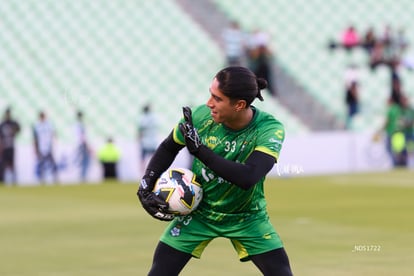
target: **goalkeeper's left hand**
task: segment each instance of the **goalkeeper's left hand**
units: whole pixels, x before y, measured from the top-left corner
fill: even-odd
[[[197,131],[193,126],[191,109],[188,107],[183,107],[183,110],[184,122],[179,124],[179,129],[185,139],[186,146],[189,152],[194,155],[197,154],[202,144]]]
[[[168,203],[164,201],[164,200],[160,198],[154,193],[152,191],[156,182],[152,180],[149,174],[146,174],[142,179],[138,190],[137,195],[143,207],[147,212],[149,214],[153,217],[160,220],[165,221],[171,221],[175,216],[168,211]]]

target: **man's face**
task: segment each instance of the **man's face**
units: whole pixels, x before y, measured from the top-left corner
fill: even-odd
[[[210,97],[206,104],[211,110],[211,115],[213,119],[216,123],[222,123],[227,126],[231,126],[237,116],[236,108],[236,104],[231,101],[229,97],[226,96],[218,89],[219,83],[215,77],[210,86]]]

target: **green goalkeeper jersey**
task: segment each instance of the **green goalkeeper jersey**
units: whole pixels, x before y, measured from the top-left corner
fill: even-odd
[[[205,104],[192,109],[193,123],[198,132],[202,143],[219,155],[228,160],[243,163],[253,151],[260,151],[272,156],[277,160],[284,140],[285,134],[283,125],[271,115],[252,106],[254,113],[253,120],[243,129],[236,131],[229,129],[222,124],[215,123],[211,116],[210,110]],[[203,197],[202,201],[193,215],[198,215],[211,222],[224,223],[240,222],[247,219],[267,217],[266,204],[263,185],[265,176],[255,185],[248,190],[244,190],[233,184],[225,180],[211,170],[199,160],[195,158],[192,165],[192,171],[197,175],[197,179],[203,188]],[[177,125],[174,130],[174,140],[178,143],[184,145],[185,141]]]

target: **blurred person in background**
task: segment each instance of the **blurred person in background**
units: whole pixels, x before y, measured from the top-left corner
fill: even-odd
[[[352,120],[359,110],[359,86],[358,82],[354,81],[353,80],[346,88],[346,95],[345,100],[347,107],[347,109],[346,128],[349,129],[352,127]]]
[[[397,53],[396,48],[395,38],[395,34],[393,29],[390,24],[386,24],[383,29],[383,31],[380,37],[381,41],[383,45],[383,59],[385,63],[395,58]]]
[[[360,45],[360,40],[359,35],[357,31],[353,25],[351,25],[347,27],[342,34],[341,39],[341,45],[349,52]]]
[[[99,149],[98,154],[98,158],[100,162],[102,167],[103,177],[104,180],[114,180],[118,179],[118,163],[121,157],[121,150],[116,146],[112,137],[108,137],[105,144]]]
[[[253,71],[257,77],[265,79],[267,82],[267,88],[269,92],[273,97],[277,97],[277,92],[275,80],[275,74],[273,74],[273,68],[275,55],[270,48],[270,34],[263,30],[256,28],[249,35],[247,56],[248,58],[248,68]]]
[[[268,85],[267,89],[273,97],[277,97],[277,91],[274,83],[273,64],[273,55],[269,48],[265,45],[261,45],[250,51],[249,60],[249,68],[254,72],[256,76],[264,79],[267,81]]]
[[[402,113],[400,119],[399,124],[403,138],[404,146],[401,151],[400,154],[401,165],[408,166],[409,159],[412,154],[414,154],[414,109],[411,105],[408,97],[404,95],[401,100]]]
[[[395,70],[397,66],[405,66],[406,56],[406,52],[409,46],[409,41],[405,33],[405,28],[400,28],[396,33],[390,25],[385,25],[383,32],[378,38],[376,38],[374,46],[370,54],[371,62],[371,67],[375,68],[376,66],[381,65],[389,66],[391,70]]]
[[[150,103],[143,107],[142,111],[141,116],[138,123],[138,140],[140,148],[140,172],[142,175],[149,159],[154,153],[159,143],[158,140],[158,128],[159,126],[157,116],[152,112]]]
[[[20,131],[20,124],[16,120],[12,118],[11,113],[11,107],[6,108],[2,122],[0,124],[0,149],[1,153],[0,168],[0,181],[7,183],[17,184],[17,178],[15,168],[15,140]]]
[[[406,34],[405,30],[406,29],[402,27],[400,28],[399,28],[395,37],[395,45],[397,53],[397,58],[402,59],[408,48],[410,44],[410,42]]]
[[[256,28],[249,34],[248,43],[248,45],[247,46],[249,51],[253,50],[261,46],[269,47],[270,41],[271,38],[269,33],[263,30]]]
[[[392,78],[391,80],[390,99],[391,101],[400,105],[402,102],[402,98],[404,95],[404,93],[402,89],[402,85],[401,80],[396,78]]]
[[[54,156],[54,148],[55,130],[53,124],[47,119],[44,111],[40,111],[38,115],[38,120],[35,124],[33,128],[34,148],[37,159],[36,170],[37,177],[40,182],[46,182],[46,174],[50,171],[53,177],[53,181],[56,182],[58,181],[58,170],[56,162]]]
[[[376,36],[374,27],[370,26],[366,31],[363,38],[362,42],[362,46],[366,51],[369,57],[370,56],[371,56],[373,50],[377,42],[377,38]]]
[[[86,128],[83,118],[83,112],[79,110],[76,114],[77,120],[74,127],[75,145],[75,162],[79,169],[79,178],[82,182],[87,180],[87,175],[90,164],[92,151],[88,142]]]
[[[395,102],[391,99],[389,99],[387,112],[385,117],[385,121],[381,129],[376,132],[375,137],[381,137],[383,132],[385,135],[385,146],[390,158],[393,167],[397,167],[401,166],[401,160],[400,155],[397,148],[403,148],[400,144],[404,141],[401,141],[402,136],[401,135],[401,123],[402,114],[403,110],[400,104]]]
[[[242,65],[245,59],[246,45],[246,35],[244,31],[240,27],[239,23],[236,21],[232,21],[229,26],[223,30],[222,35],[222,40],[224,44],[224,49],[226,58],[226,62],[228,66],[238,66]]]

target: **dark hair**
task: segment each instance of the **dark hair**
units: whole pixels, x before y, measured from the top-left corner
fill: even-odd
[[[263,98],[261,94],[261,90],[267,88],[267,81],[262,78],[257,78],[253,72],[247,68],[238,66],[232,66],[223,69],[218,72],[215,77],[219,83],[218,87],[222,93],[231,99],[245,100],[248,106],[253,102],[256,97],[263,102]]]
[[[146,106],[145,104],[142,110],[144,113],[148,113],[150,110],[151,109],[150,104],[146,104]]]

